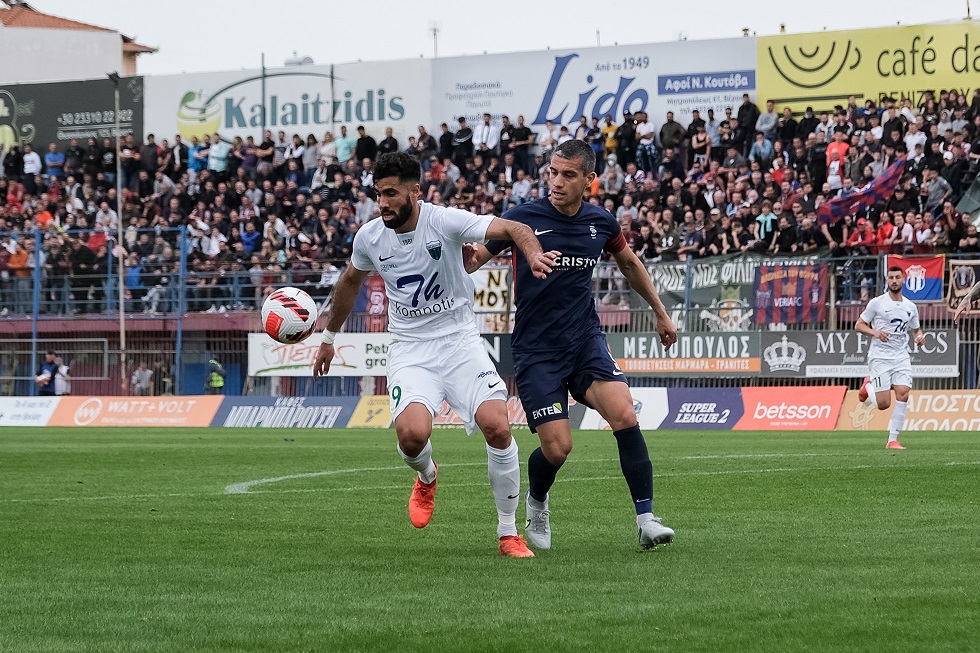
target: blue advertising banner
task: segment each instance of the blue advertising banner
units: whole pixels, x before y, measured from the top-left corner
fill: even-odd
[[[739,70],[737,71],[729,71],[683,74],[664,75],[658,76],[658,84],[659,92],[663,95],[669,95],[714,92],[731,92],[735,91],[744,92],[755,89],[755,70]]]
[[[668,404],[668,413],[660,428],[667,429],[731,430],[745,412],[740,388],[687,389],[672,388],[667,390]]]
[[[342,428],[346,426],[359,402],[361,397],[229,397],[224,399],[211,424],[213,426],[249,428]]]

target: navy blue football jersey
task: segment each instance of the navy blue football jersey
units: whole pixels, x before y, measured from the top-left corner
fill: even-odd
[[[576,216],[570,217],[559,212],[546,197],[509,209],[502,217],[526,224],[533,229],[544,251],[556,250],[561,253],[551,274],[543,281],[534,277],[523,254],[514,246],[516,320],[512,342],[514,352],[566,350],[586,338],[602,333],[593,298],[593,272],[604,250],[615,254],[628,245],[616,220],[606,209],[584,202]],[[512,245],[509,241],[490,241],[485,246],[495,256]]]

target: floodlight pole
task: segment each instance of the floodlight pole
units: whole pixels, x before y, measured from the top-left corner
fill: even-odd
[[[119,87],[120,77],[117,72],[107,74],[114,86],[114,117],[116,160],[116,186],[117,196],[116,200],[117,218],[118,292],[119,327],[120,341],[120,364],[121,390],[123,395],[128,395],[126,349],[125,294],[125,261],[123,241],[124,236],[123,225],[122,200],[121,153],[120,141],[121,137],[120,124],[120,96]]]

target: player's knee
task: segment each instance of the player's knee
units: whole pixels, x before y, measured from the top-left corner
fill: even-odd
[[[617,410],[608,416],[607,421],[613,431],[618,431],[632,427],[637,425],[637,416],[635,411],[631,405],[627,409]]]
[[[908,391],[897,391],[895,397],[897,402],[907,402],[909,398],[910,392]]]
[[[500,449],[505,449],[510,446],[511,438],[511,432],[509,424],[506,420],[499,420],[480,426],[485,437],[487,444],[493,448]]]
[[[563,464],[572,451],[572,441],[555,441],[557,442],[542,443],[541,447],[544,454],[548,461],[554,465],[559,466]]]
[[[891,405],[891,401],[890,397],[883,399],[877,399],[877,406],[879,410],[887,410]]]
[[[402,452],[409,457],[414,457],[420,454],[428,441],[430,436],[430,432],[420,429],[409,427],[402,427],[397,430],[398,445]]]

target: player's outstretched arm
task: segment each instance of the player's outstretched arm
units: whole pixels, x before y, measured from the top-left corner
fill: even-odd
[[[332,303],[322,341],[313,364],[313,378],[317,379],[327,375],[335,353],[333,343],[336,334],[342,327],[352,309],[362,283],[368,272],[356,269],[349,261],[347,267],[341,275],[335,287],[332,297]]]
[[[656,329],[659,335],[663,346],[667,349],[677,341],[677,331],[660,298],[645,267],[632,250],[628,247],[625,247],[618,252],[613,254],[619,268],[632,289],[639,293],[652,308],[657,320]]]
[[[980,298],[980,282],[977,282],[960,302],[955,309],[953,317],[954,322],[957,321],[961,314],[966,315],[970,313],[972,302]]]
[[[554,251],[544,252],[539,241],[531,228],[522,223],[495,217],[491,222],[487,230],[486,236],[487,240],[510,240],[517,246],[524,255],[535,277],[539,279],[545,279],[552,270],[556,259],[561,253]]]

